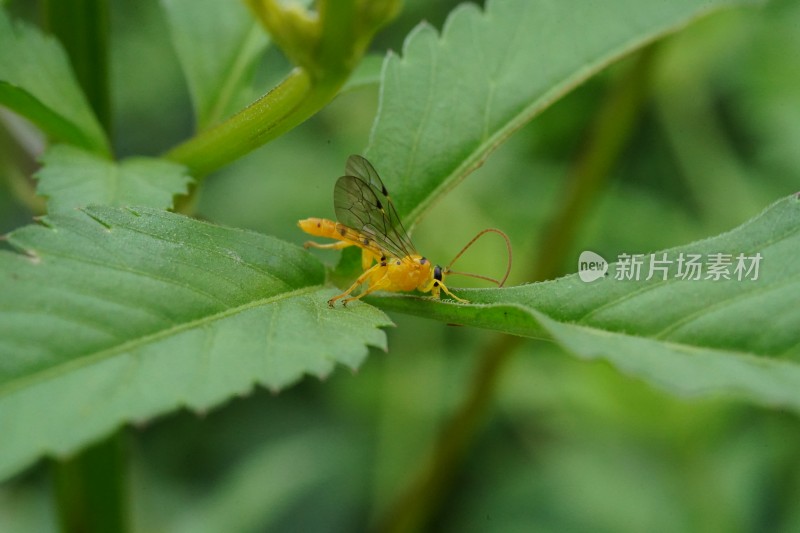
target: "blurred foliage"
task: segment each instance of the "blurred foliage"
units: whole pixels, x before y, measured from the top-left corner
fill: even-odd
[[[800,425],[796,416],[724,399],[678,400],[616,372],[606,363],[579,363],[548,343],[527,341],[502,376],[498,399],[452,491],[435,516],[436,531],[800,531]],[[341,368],[324,383],[309,379],[277,396],[261,389],[200,417],[182,411],[125,432],[131,451],[132,499],[135,531],[216,531],[220,523],[234,526],[230,531],[356,531],[372,525],[412,476],[443,423],[465,394],[477,352],[489,344],[492,334],[396,315],[397,328],[389,330],[390,354],[374,352],[356,376]],[[588,248],[606,256],[655,250],[697,239],[745,221],[774,199],[800,190],[800,31],[800,0],[774,0],[761,9],[736,10],[705,19],[659,45],[655,85],[629,145],[580,230],[570,256]],[[572,92],[505,143],[477,172],[437,204],[415,228],[415,244],[430,257],[449,258],[477,231],[490,225],[504,229],[514,242],[515,264],[509,284],[526,283],[543,227],[560,204],[562,181],[579,151],[591,117],[625,65],[623,61]],[[304,125],[207,178],[200,192],[199,215],[214,222],[252,229],[300,244],[304,239],[294,222],[306,216],[332,216],[331,189],[345,158],[366,146],[377,103],[377,86],[366,85],[345,93]],[[112,3],[111,78],[116,154],[154,154],[190,134],[191,106],[167,32],[164,12],[156,0],[119,1]],[[57,528],[46,470],[38,466],[0,486],[0,531],[49,531]],[[408,0],[401,16],[377,35],[372,51],[397,50],[411,27],[424,18],[438,27],[456,2]],[[0,231],[17,227],[31,215],[29,208],[11,199],[15,179],[0,179]],[[503,270],[502,249],[488,242],[460,262],[462,270],[494,274]],[[272,51],[258,68],[265,86],[288,68],[286,60]],[[14,14],[35,17],[26,0],[7,1]],[[3,138],[0,172],[7,173],[11,147]],[[319,258],[333,266],[333,254],[319,253]]]

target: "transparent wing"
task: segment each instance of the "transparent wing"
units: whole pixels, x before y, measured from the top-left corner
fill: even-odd
[[[339,222],[360,232],[376,242],[379,247],[386,251],[388,255],[399,258],[415,254],[415,248],[403,226],[386,188],[375,170],[367,160],[357,155],[353,155],[348,158],[345,175],[338,179],[334,189],[334,209]]]

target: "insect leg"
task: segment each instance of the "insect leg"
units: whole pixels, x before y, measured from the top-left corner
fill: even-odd
[[[304,242],[304,248],[311,248],[335,250],[343,249],[350,246],[354,246],[356,244],[345,241],[341,241],[323,244],[311,241]],[[365,270],[369,269],[372,265],[373,261],[378,261],[379,257],[373,252],[365,248],[362,248],[362,269]]]
[[[333,308],[335,301],[339,299],[347,296],[351,293],[367,280],[377,269],[386,267],[380,264],[376,264],[360,275],[348,289],[344,292],[328,300],[328,305]]]
[[[354,244],[346,241],[339,241],[332,243],[328,243],[324,244],[318,243],[312,241],[308,241],[304,243],[304,247],[307,248],[328,249],[337,250],[345,248]]]
[[[451,292],[449,290],[445,285],[444,283],[440,282],[439,287],[450,297],[461,303],[469,303],[469,301],[458,297],[456,296]]]
[[[464,303],[469,303],[469,301],[458,297],[453,294],[446,286],[442,281],[434,280],[432,279],[428,285],[420,289],[422,293],[423,292],[432,292],[434,298],[439,298],[440,294],[440,289],[446,293],[449,297],[459,302]]]
[[[344,299],[342,303],[346,306],[349,302],[360,299],[370,293],[387,287],[389,284],[388,276],[384,275],[381,279],[371,284],[364,290],[356,296]]]

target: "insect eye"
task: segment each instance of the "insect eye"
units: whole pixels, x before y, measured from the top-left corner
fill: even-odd
[[[427,259],[424,257],[423,257],[419,260],[419,264],[422,265],[426,264],[427,263]]]
[[[442,268],[438,265],[436,266],[435,266],[433,275],[434,279],[438,281],[442,281]]]

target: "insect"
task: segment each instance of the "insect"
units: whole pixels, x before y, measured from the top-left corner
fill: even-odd
[[[337,300],[342,299],[343,305],[378,290],[393,291],[407,291],[418,290],[439,299],[441,291],[454,300],[464,303],[468,302],[454,295],[445,284],[446,277],[451,274],[463,275],[490,281],[501,287],[509,275],[511,264],[511,246],[508,237],[498,229],[488,228],[478,233],[455,257],[446,268],[435,264],[417,252],[378,173],[366,159],[358,155],[351,155],[347,160],[345,174],[337,180],[334,190],[334,209],[338,221],[319,218],[307,218],[298,222],[298,226],[305,232],[314,236],[336,239],[334,243],[322,244],[310,241],[305,243],[305,248],[340,249],[357,245],[362,251],[362,267],[364,271],[346,291],[330,299],[328,303],[332,308]],[[504,238],[508,251],[508,266],[504,277],[499,281],[486,276],[452,271],[451,266],[478,238],[489,232],[497,233]],[[349,296],[364,283],[365,288],[355,296]]]

